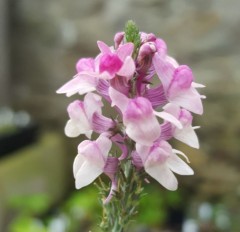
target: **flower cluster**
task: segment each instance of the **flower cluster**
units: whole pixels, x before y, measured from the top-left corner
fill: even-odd
[[[169,190],[176,190],[178,184],[174,173],[182,175],[192,175],[193,171],[188,165],[189,159],[180,151],[175,149],[169,144],[169,140],[174,138],[194,148],[199,148],[198,139],[195,132],[196,127],[192,126],[193,113],[201,115],[203,113],[202,100],[205,96],[200,95],[196,89],[205,86],[194,82],[194,77],[191,69],[186,65],[179,65],[176,60],[168,55],[166,43],[161,39],[152,34],[141,32],[132,39],[126,36],[126,32],[118,32],[114,38],[114,46],[109,46],[99,40],[97,44],[100,52],[95,58],[81,58],[76,65],[77,74],[56,92],[70,96],[77,94],[84,95],[83,100],[75,100],[67,108],[69,119],[65,128],[66,136],[75,137],[85,133],[89,140],[82,141],[78,147],[78,154],[75,159],[73,169],[76,186],[79,189],[91,183],[100,175],[104,173],[112,180],[112,186],[108,201],[111,197],[112,193],[117,190],[118,173],[121,163],[130,160],[136,171],[143,169],[148,174]],[[107,103],[115,110],[115,114],[109,118],[103,115],[102,109]],[[116,145],[119,149],[119,154],[111,152],[112,144]],[[99,134],[98,138],[93,142],[91,138],[93,132]],[[183,156],[186,162],[178,156]]]

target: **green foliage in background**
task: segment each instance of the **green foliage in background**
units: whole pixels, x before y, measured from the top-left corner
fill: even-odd
[[[9,205],[16,211],[17,215],[11,222],[8,232],[57,232],[54,225],[57,222],[63,232],[75,232],[92,231],[96,232],[99,231],[98,226],[100,222],[101,209],[101,205],[98,201],[98,189],[94,186],[90,186],[78,191],[74,191],[63,203],[50,211],[55,213],[49,213],[51,206],[50,201],[46,195],[42,194],[38,194],[30,196],[13,197],[9,203]],[[141,198],[140,203],[139,214],[136,215],[135,219],[138,225],[143,225],[149,227],[156,227],[161,228],[168,216],[168,212],[169,207],[177,207],[181,205],[183,201],[181,195],[178,191],[172,192],[162,190],[159,186],[151,185],[147,185],[145,190],[146,194]]]

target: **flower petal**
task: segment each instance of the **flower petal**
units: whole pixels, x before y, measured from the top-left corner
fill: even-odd
[[[116,73],[120,76],[127,77],[127,80],[130,80],[133,75],[135,71],[135,64],[133,60],[129,55],[124,61],[123,65],[122,66],[118,72]]]
[[[169,101],[182,107],[194,113],[199,114],[201,115],[203,112],[203,108],[202,104],[201,97],[195,88],[191,87],[190,88],[181,92],[181,94],[179,94],[173,97],[169,96]]]
[[[79,189],[90,184],[91,183],[100,175],[103,173],[103,169],[102,168],[98,166],[93,164],[94,163],[87,161],[89,160],[85,160],[80,169],[77,171],[75,179],[75,185],[77,189]]]
[[[102,98],[98,95],[93,93],[89,93],[85,95],[84,100],[84,107],[86,114],[88,118],[88,119],[92,120],[93,114],[96,112],[100,114],[101,112],[101,108],[103,107]]]
[[[165,120],[172,123],[174,125],[178,128],[181,129],[182,127],[182,125],[179,120],[172,115],[168,113],[163,111],[164,112],[160,112],[154,111],[154,114],[159,117],[160,117]]]
[[[126,132],[128,136],[136,142],[143,145],[150,146],[151,146],[156,139],[160,136],[160,126],[156,118],[157,117],[152,116],[154,117],[144,118],[142,119],[137,122],[128,122],[126,125]]]
[[[134,49],[134,47],[133,43],[127,43],[123,45],[120,45],[116,52],[119,58],[123,61],[129,56],[131,57]]]
[[[163,57],[156,53],[155,53],[153,57],[153,64],[157,74],[161,81],[165,90],[165,92],[168,88],[172,80],[174,71],[175,69],[172,63],[166,61]]]
[[[182,130],[176,129],[173,136],[180,141],[194,148],[199,149],[199,143],[198,138],[192,126],[187,126],[189,127],[184,127]]]
[[[193,175],[194,173],[192,169],[180,158],[177,155],[173,154],[168,158],[167,163],[168,167],[174,172],[180,175]]]
[[[102,41],[97,41],[97,46],[98,44],[99,50],[102,51],[100,52],[104,54],[107,53],[111,53],[111,50],[109,46]]]
[[[162,185],[169,190],[173,190],[172,191],[176,190],[178,186],[178,182],[176,178],[170,169],[165,165],[154,165],[156,166],[145,167],[145,171],[152,177],[156,180]]]
[[[76,177],[76,175],[78,171],[81,167],[85,161],[85,158],[81,155],[78,154],[75,158],[74,160],[73,167],[73,173],[75,179]]]
[[[90,137],[92,132],[91,127],[88,122],[87,120],[82,120],[84,121],[78,120],[73,120],[71,119],[67,121],[66,125],[64,131],[65,129],[65,134],[69,137],[76,137],[80,135],[81,134],[86,134],[87,132],[88,137]]]
[[[116,105],[123,113],[126,110],[129,100],[125,95],[119,92],[113,88],[111,87],[109,87],[109,95],[112,101],[111,107],[112,105],[112,107]]]
[[[100,150],[102,154],[102,156],[106,158],[107,157],[112,145],[112,143],[110,139],[103,135],[100,135],[96,141],[96,143],[97,143]]]
[[[78,92],[81,95],[95,90],[97,85],[97,79],[92,75],[85,73],[78,73],[74,78],[69,81],[56,91],[59,94],[65,93],[68,96],[70,96]]]

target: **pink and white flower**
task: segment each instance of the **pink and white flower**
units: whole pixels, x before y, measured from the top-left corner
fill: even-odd
[[[173,172],[182,175],[193,175],[193,170],[180,158],[179,158],[177,154],[180,154],[186,157],[183,153],[177,150],[172,149],[169,143],[165,141],[160,141],[155,143],[151,146],[144,146],[136,143],[136,150],[142,161],[145,171],[162,185],[169,190],[176,190],[178,186],[178,182]]]
[[[76,100],[69,105],[67,109],[70,118],[67,123],[65,127],[65,134],[69,137],[76,137],[80,135],[81,134],[85,134],[89,139],[91,136],[92,132],[94,128],[98,128],[98,130],[102,129],[96,126],[100,123],[97,122],[100,120],[106,123],[102,123],[102,128],[103,132],[110,128],[113,124],[110,119],[104,118],[106,117],[101,116],[101,109],[103,105],[102,100],[101,102],[101,97],[96,94],[90,93],[89,93],[85,96],[84,101]]]
[[[172,123],[180,128],[182,127],[181,123],[174,117],[166,112],[160,112],[154,111],[151,104],[149,100],[143,97],[137,97],[131,100],[121,93],[115,90],[114,88],[110,87],[109,90],[109,95],[112,101],[112,106],[117,106],[122,113],[123,117],[123,122],[126,127],[126,134],[132,139],[136,142],[145,145],[150,146],[159,137],[161,132],[159,123],[156,117],[157,116]]]
[[[91,183],[100,175],[104,172],[104,168],[107,162],[107,158],[112,145],[112,144],[111,140],[103,135],[100,135],[98,139],[95,141],[86,140],[80,143],[78,147],[78,154],[75,159],[74,162],[73,166],[73,170],[75,181],[76,188],[79,189],[90,184]]]
[[[194,113],[199,114],[203,114],[203,108],[201,98],[205,98],[199,94],[195,88],[197,87],[204,87],[201,85],[196,85],[193,81],[193,75],[191,70],[188,66],[184,65],[179,66],[173,58],[169,57],[164,57],[156,53],[153,57],[153,64],[158,76],[162,83],[167,98],[170,102],[182,107]]]
[[[171,126],[165,124],[169,124],[169,122],[164,122],[166,123],[162,125],[162,128],[167,126],[169,131],[165,130],[164,133],[170,134],[175,138],[184,143],[194,148],[199,148],[199,143],[198,138],[196,134],[195,129],[200,128],[198,127],[194,127],[192,126],[192,122],[193,118],[190,112],[185,109],[181,109],[179,106],[169,103],[164,108],[165,111],[171,114],[178,119],[181,123],[183,127],[184,128],[180,129],[171,124]]]

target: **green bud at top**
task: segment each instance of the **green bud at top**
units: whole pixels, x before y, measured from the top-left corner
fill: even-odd
[[[125,36],[126,42],[131,42],[134,44],[135,50],[134,48],[135,52],[136,52],[140,46],[141,42],[141,40],[139,30],[135,23],[131,20],[130,20],[126,23],[125,28]]]

